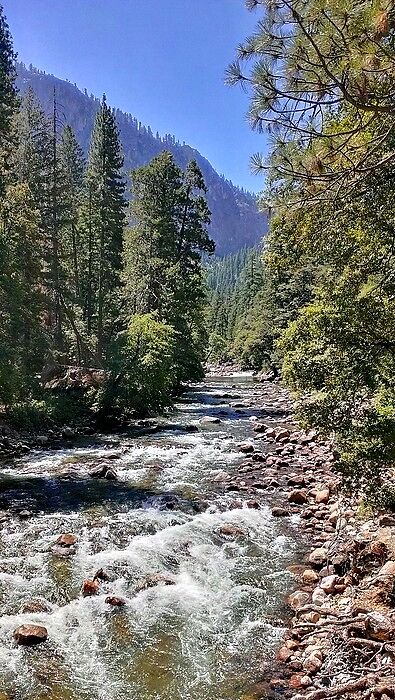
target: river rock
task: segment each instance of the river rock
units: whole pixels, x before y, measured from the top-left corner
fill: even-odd
[[[105,464],[101,464],[94,467],[89,471],[89,475],[93,478],[103,478],[109,480],[117,480],[117,474],[115,470],[111,467]]]
[[[273,507],[272,510],[272,515],[275,517],[285,517],[289,515],[289,511],[284,508],[280,507]]]
[[[380,613],[376,612],[370,612],[365,619],[365,628],[367,633],[370,638],[380,641],[386,641],[393,638],[395,629],[393,624],[387,617]]]
[[[39,445],[43,446],[49,443],[49,439],[47,435],[39,435],[36,437],[36,441]]]
[[[138,583],[135,589],[135,593],[154,587],[158,585],[175,585],[175,580],[164,574],[157,573],[148,575]]]
[[[282,646],[278,651],[276,657],[277,661],[284,663],[286,663],[290,659],[292,655],[292,651],[286,646]]]
[[[239,451],[243,452],[244,453],[250,453],[254,452],[254,446],[250,443],[244,442],[246,443],[240,443],[238,446]]]
[[[64,546],[55,544],[51,548],[51,552],[54,556],[61,557],[68,557],[72,556],[76,554],[76,548],[73,546],[66,547]]]
[[[41,612],[47,613],[51,611],[51,607],[46,601],[36,600],[31,600],[23,603],[20,609],[20,614],[33,613],[43,613]]]
[[[75,436],[75,431],[69,426],[64,426],[62,430],[62,434],[63,438],[70,439],[74,438]]]
[[[213,424],[217,424],[221,423],[221,419],[217,417],[213,416],[203,416],[199,421],[199,423],[203,425],[207,424],[208,425]]]
[[[290,431],[286,429],[282,429],[278,431],[275,438],[276,442],[281,442],[279,441],[287,440],[290,436]]]
[[[253,428],[254,432],[261,433],[265,433],[266,431],[266,437],[267,435],[267,430],[265,425],[261,423],[257,423]]]
[[[107,596],[105,600],[105,603],[109,604],[110,606],[117,607],[122,607],[126,605],[126,601],[124,599],[117,596]]]
[[[327,504],[329,500],[330,494],[329,489],[323,489],[317,492],[315,499],[316,503],[321,504]]]
[[[315,549],[310,553],[309,558],[309,562],[315,566],[320,566],[324,565],[327,561],[328,555],[328,553],[327,549],[323,548],[320,547]]]
[[[302,574],[302,579],[304,583],[309,585],[312,584],[318,583],[319,579],[317,572],[311,569],[306,569]]]
[[[308,500],[306,492],[302,490],[294,490],[290,492],[288,496],[288,500],[290,503],[294,503],[300,505],[305,504]]]
[[[320,588],[327,594],[330,594],[334,592],[338,579],[337,575],[330,575],[325,577],[321,580]]]
[[[317,672],[320,668],[322,664],[322,660],[315,655],[316,654],[312,654],[307,657],[303,663],[303,667],[305,671],[309,674],[312,674]]]
[[[96,579],[87,579],[83,581],[81,592],[83,596],[83,597],[87,597],[92,596],[98,593],[100,585],[98,580]]]
[[[222,525],[219,529],[220,534],[222,535],[234,537],[244,537],[246,536],[246,532],[241,528],[230,524],[224,524],[226,525]]]
[[[95,581],[99,580],[100,581],[109,581],[109,576],[102,567],[101,569],[97,570],[93,577],[94,582]]]
[[[14,638],[19,645],[30,646],[38,644],[46,641],[48,637],[47,629],[43,626],[26,624],[27,625],[22,625],[15,629],[13,635]]]
[[[288,596],[287,601],[292,608],[296,610],[308,604],[310,600],[310,593],[303,591],[295,591]]]
[[[324,604],[326,602],[327,596],[325,592],[319,587],[317,587],[313,590],[312,595],[312,602],[316,605],[320,606]]]
[[[59,545],[63,547],[68,547],[72,546],[76,544],[77,540],[76,536],[71,533],[64,533],[66,534],[61,534],[56,541],[55,545]]]

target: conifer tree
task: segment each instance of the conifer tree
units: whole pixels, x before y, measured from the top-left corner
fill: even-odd
[[[12,40],[2,7],[0,4],[0,197],[4,194],[6,182],[10,174],[11,160],[11,153],[14,143],[13,118],[18,106],[17,93],[15,85],[16,72],[15,71],[15,63],[16,55],[13,50]]]
[[[121,284],[121,276],[125,198],[125,185],[122,173],[123,160],[116,121],[112,111],[107,104],[104,96],[96,118],[92,135],[84,188],[84,206],[83,219],[85,235],[85,249],[84,272],[81,282],[84,298],[84,314],[88,331],[96,337],[96,360],[101,366],[105,353],[105,346],[114,333],[117,304],[116,294]]]

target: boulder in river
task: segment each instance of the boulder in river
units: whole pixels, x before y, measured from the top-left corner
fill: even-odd
[[[103,478],[109,480],[117,480],[117,475],[114,469],[106,464],[99,464],[94,467],[89,471],[89,475],[93,478]]]
[[[87,597],[92,596],[98,593],[100,584],[98,580],[96,579],[87,579],[83,581],[83,582],[81,590],[83,597]]]
[[[77,540],[76,536],[71,533],[64,533],[59,536],[55,544],[65,547],[69,547],[75,545],[77,541]]]
[[[41,612],[47,613],[51,611],[51,607],[46,601],[38,600],[30,600],[23,603],[20,609],[20,614],[33,613],[43,613]]]
[[[25,624],[27,625],[22,625],[15,629],[13,635],[14,638],[19,645],[30,646],[38,644],[46,641],[48,637],[47,629],[43,626],[39,625],[35,625]]]
[[[158,585],[175,585],[175,580],[164,574],[156,573],[148,575],[138,583],[135,589],[135,593],[154,587]]]
[[[251,443],[245,442],[243,443],[238,444],[238,448],[240,452],[247,453],[253,453],[254,451],[254,447]]]
[[[241,528],[237,526],[230,524],[223,524],[219,529],[220,534],[222,535],[234,537],[244,537],[246,536],[246,532]]]
[[[62,437],[66,439],[71,439],[75,437],[75,431],[69,426],[64,426],[62,430]]]
[[[285,517],[289,515],[289,511],[284,508],[280,507],[273,507],[272,510],[272,515],[275,517]]]
[[[199,421],[200,424],[204,425],[217,424],[221,423],[221,419],[215,416],[203,416]]]
[[[122,607],[126,605],[126,601],[122,598],[117,596],[107,596],[105,600],[105,603],[113,607]]]

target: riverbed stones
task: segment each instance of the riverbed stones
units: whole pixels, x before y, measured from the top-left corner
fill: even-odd
[[[64,547],[69,547],[75,545],[77,541],[77,539],[75,535],[71,533],[64,533],[59,536],[55,544]]]
[[[203,425],[206,425],[217,424],[221,423],[221,419],[219,417],[215,416],[205,416],[201,418],[200,417],[199,423]]]
[[[272,513],[273,517],[284,517],[289,516],[289,512],[287,509],[280,507],[273,507],[272,509]]]
[[[323,489],[319,491],[318,491],[315,497],[315,500],[317,504],[327,504],[329,501],[330,496],[330,492],[329,489]]]
[[[328,556],[328,552],[326,548],[320,547],[315,549],[310,553],[309,558],[309,563],[315,566],[319,567],[324,565],[327,561]]]
[[[365,619],[365,627],[367,635],[372,639],[385,642],[394,637],[395,628],[391,621],[384,615],[378,612],[370,612]]]
[[[48,637],[48,633],[46,627],[39,625],[27,624],[17,627],[14,631],[13,636],[17,644],[24,646],[31,646],[36,645],[42,643],[46,641]]]
[[[113,607],[122,607],[126,605],[126,601],[122,598],[117,596],[107,596],[105,600],[105,603]]]
[[[294,490],[290,492],[288,496],[288,500],[290,503],[294,503],[298,505],[302,505],[306,503],[308,499],[306,492],[303,490]]]
[[[312,585],[318,583],[319,580],[319,576],[316,571],[315,571],[311,569],[306,569],[302,574],[302,579],[304,583],[308,585]]]
[[[109,480],[117,480],[117,474],[115,470],[108,465],[104,464],[98,464],[89,471],[89,475],[93,478],[101,478]]]
[[[96,579],[87,579],[85,580],[84,580],[82,585],[81,592],[83,597],[87,597],[95,595],[99,592],[100,585],[98,580]]]
[[[29,601],[25,601],[22,605],[20,609],[20,614],[33,613],[47,613],[51,611],[51,607],[46,601],[38,600],[31,600]]]
[[[290,606],[291,607],[296,610],[306,605],[310,600],[310,594],[305,591],[295,591],[288,596],[287,601]]]
[[[219,532],[220,534],[228,537],[244,537],[246,536],[246,532],[241,528],[237,526],[230,524],[225,524],[221,526],[220,525]]]
[[[167,586],[171,585],[175,585],[175,580],[164,574],[156,573],[148,575],[138,583],[135,589],[136,593],[159,585],[163,585]]]
[[[254,451],[254,447],[251,443],[245,442],[244,443],[240,443],[238,446],[239,451],[243,453],[253,453]]]

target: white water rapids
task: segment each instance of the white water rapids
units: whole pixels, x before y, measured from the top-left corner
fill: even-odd
[[[199,425],[199,432],[164,431],[155,434],[106,436],[67,449],[38,451],[0,466],[0,502],[15,512],[0,527],[0,700],[191,700],[241,700],[258,676],[261,663],[271,658],[282,629],[275,624],[275,617],[281,615],[283,597],[292,580],[285,569],[295,556],[296,544],[290,529],[272,517],[268,506],[257,510],[242,507],[226,510],[226,505],[239,494],[222,495],[213,481],[216,470],[232,470],[243,459],[235,444],[251,435],[251,418],[260,412],[254,409],[236,410],[228,404],[240,397],[246,401],[254,388],[250,378],[218,380],[209,380],[184,397],[168,421],[189,426],[206,415],[221,417],[220,425]],[[48,642],[32,648],[17,647],[11,634],[19,624],[43,624],[48,630]],[[64,558],[54,556],[50,548],[61,533],[74,533],[78,538],[75,556]],[[81,583],[102,567],[108,576],[95,597],[81,597]],[[118,474],[118,482],[90,478],[87,472],[93,464],[106,459]],[[137,583],[154,572],[173,577],[175,585],[161,585],[135,593]],[[50,612],[20,613],[21,607],[31,600],[47,601]],[[222,524],[233,524],[243,529],[249,536],[233,539],[218,533]],[[126,606],[114,609],[104,601],[109,594],[125,598]],[[34,515],[23,520],[17,514],[18,508],[29,509]],[[219,398],[226,391],[234,398]]]

